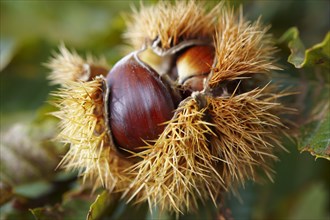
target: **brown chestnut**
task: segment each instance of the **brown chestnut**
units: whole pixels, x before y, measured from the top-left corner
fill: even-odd
[[[204,86],[204,81],[210,72],[212,66],[214,61],[215,52],[214,47],[206,45],[200,45],[198,46],[194,46],[187,49],[179,56],[176,62],[178,75],[178,83],[186,89],[193,91],[199,91],[203,90]]]
[[[136,52],[128,55],[115,64],[115,65],[106,77],[107,84],[109,88],[109,97],[108,101],[109,123],[111,131],[115,144],[120,148],[136,152],[140,151],[139,147],[147,145],[143,141],[156,140],[164,128],[164,122],[170,120],[174,113],[174,104],[167,86],[161,81],[159,76],[155,71],[140,60]]]

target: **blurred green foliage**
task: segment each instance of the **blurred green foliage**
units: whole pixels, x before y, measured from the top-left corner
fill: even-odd
[[[1,196],[1,210],[1,219],[34,219],[33,215],[27,210],[32,209],[36,219],[85,219],[90,210],[91,216],[111,215],[113,219],[125,219],[135,217],[135,219],[172,219],[173,216],[158,213],[155,209],[153,213],[147,213],[147,207],[143,205],[137,208],[126,204],[111,196],[109,201],[101,191],[98,199],[82,189],[74,174],[69,174],[54,170],[54,161],[58,161],[65,149],[53,143],[51,139],[55,129],[56,120],[44,115],[51,107],[46,103],[49,98],[49,93],[57,88],[50,86],[46,78],[48,70],[44,66],[61,41],[84,56],[88,51],[94,55],[104,55],[111,66],[120,59],[127,47],[121,36],[125,26],[123,13],[129,13],[132,5],[139,6],[139,1],[2,1],[0,3],[0,72],[0,111],[1,151],[16,149],[12,164],[8,169],[10,175],[5,178],[2,174],[0,182]],[[330,171],[329,161],[315,158],[307,152],[299,153],[296,142],[288,138],[284,144],[291,153],[279,152],[280,161],[275,164],[276,178],[274,183],[267,183],[260,185],[250,182],[240,190],[242,203],[232,195],[225,200],[235,219],[330,219],[329,201]],[[300,31],[298,46],[303,46],[297,60],[303,60],[305,48],[309,48],[323,40],[330,28],[330,2],[326,0],[252,1],[231,1],[230,3],[236,6],[242,3],[246,17],[253,20],[262,15],[263,22],[272,25],[271,32],[277,40],[291,27],[296,27]],[[313,74],[315,70],[313,67],[297,69],[287,61],[290,51],[287,44],[292,38],[287,41],[279,41],[279,61],[285,70],[276,74],[276,80],[284,79],[283,87],[290,87],[302,93],[299,99],[293,101],[294,107],[300,110],[301,115],[293,116],[298,126],[304,124],[303,119],[311,117],[311,113],[320,102],[329,98],[329,72],[324,73],[326,84],[319,90],[320,85]],[[179,217],[181,219],[214,219],[219,211],[208,203],[201,206],[199,213]],[[324,133],[329,131],[329,118],[322,124],[314,120],[302,127],[308,135],[321,125]],[[35,167],[41,167],[47,170],[38,169],[24,176],[20,175],[16,163],[28,163]],[[20,137],[17,141],[4,141],[12,131]],[[46,158],[45,153],[52,163],[48,166],[41,160]],[[15,124],[19,124],[21,130],[12,130]],[[158,1],[146,1],[145,4],[153,4]],[[110,213],[104,210],[110,207],[114,210]],[[36,152],[33,156],[27,155],[29,151]],[[329,46],[325,46],[324,50],[329,52]],[[302,138],[301,145],[307,145]],[[330,139],[327,132],[325,138]],[[3,162],[0,170],[4,169]]]

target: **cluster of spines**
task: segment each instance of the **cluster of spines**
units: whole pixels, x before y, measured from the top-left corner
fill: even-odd
[[[148,145],[144,151],[135,155],[143,159],[128,169],[136,177],[124,194],[130,196],[130,200],[136,196],[138,202],[147,200],[150,206],[158,205],[163,210],[178,212],[195,209],[198,199],[205,200],[210,197],[216,205],[220,192],[227,191],[235,191],[238,185],[244,184],[247,179],[256,180],[258,171],[262,171],[272,180],[273,172],[268,163],[277,159],[274,155],[273,143],[278,141],[273,131],[282,127],[282,123],[274,113],[283,108],[276,100],[281,96],[270,93],[263,93],[263,89],[256,89],[249,92],[229,97],[216,97],[204,96],[206,103],[205,107],[200,108],[198,98],[186,100],[177,110],[175,115],[155,143]]]
[[[239,13],[229,9],[227,9],[222,11],[222,16],[219,16],[214,41],[216,52],[216,62],[213,68],[213,74],[211,74],[208,83],[211,88],[226,80],[233,80],[242,79],[253,76],[255,74],[261,74],[268,73],[273,70],[279,70],[280,68],[275,65],[274,53],[277,52],[270,34],[267,34],[269,27],[265,27],[261,24],[260,17],[256,22],[252,23],[244,19],[241,7]]]
[[[219,10],[223,4],[222,2],[208,11],[206,8],[204,3],[193,1],[176,1],[175,4],[165,1],[161,1],[157,5],[145,7],[142,3],[139,10],[135,9],[132,14],[127,20],[127,30],[124,36],[128,39],[128,43],[139,49],[143,46],[151,44],[158,39],[160,44],[159,46],[164,49],[168,49],[176,45],[185,40],[206,39],[212,40],[215,28],[215,20],[219,15]]]
[[[276,130],[284,127],[276,113],[283,110],[283,106],[276,100],[282,96],[271,93],[264,93],[263,89],[257,89],[244,93],[227,97],[208,98],[210,109],[210,113],[217,137],[211,139],[212,152],[217,158],[221,158],[223,165],[219,171],[220,175],[224,177],[227,186],[235,189],[236,182],[244,185],[245,180],[250,179],[257,181],[258,171],[263,171],[272,181],[272,176],[273,172],[269,163],[278,159],[274,154],[273,144],[279,144],[276,137]]]
[[[89,54],[86,59],[84,59],[78,55],[76,51],[69,51],[62,43],[59,47],[59,53],[54,53],[52,59],[45,65],[52,70],[48,78],[52,84],[60,84],[64,86],[69,82],[82,81],[86,81],[90,80],[97,75],[105,75],[109,67],[104,57],[98,59]]]
[[[111,190],[127,181],[127,178],[123,177],[123,170],[131,164],[127,161],[122,159],[114,149],[108,135],[109,135],[108,129],[105,122],[104,112],[103,85],[103,78],[99,77],[94,80],[85,82],[68,80],[62,84],[63,88],[53,94],[57,99],[53,100],[53,104],[60,109],[52,114],[60,119],[59,127],[60,131],[57,139],[65,144],[69,144],[70,148],[63,158],[59,166],[68,170],[78,170],[80,176],[82,176],[84,182],[89,183],[93,182],[95,188],[103,186]]]
[[[211,128],[213,125],[204,120],[206,108],[200,108],[195,99],[189,99],[184,101],[176,111],[175,116],[168,123],[164,131],[157,140],[153,144],[149,144],[144,151],[135,155],[142,159],[130,168],[129,172],[135,173],[135,178],[125,193],[130,195],[132,199],[136,194],[139,201],[149,201],[150,206],[158,204],[162,210],[168,210],[178,212],[196,207],[198,197],[204,197],[206,191],[215,191],[207,184],[200,184],[204,181],[208,183],[212,173],[217,173],[213,168],[213,162],[217,160],[211,153],[207,136],[214,134]],[[218,183],[224,184],[221,176],[217,175]]]

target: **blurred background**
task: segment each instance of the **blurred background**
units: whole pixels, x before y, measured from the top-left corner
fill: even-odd
[[[105,56],[110,66],[122,57],[127,47],[121,38],[125,27],[124,14],[130,12],[132,6],[139,7],[140,1],[11,1],[1,0],[0,7],[0,98],[1,166],[0,170],[1,208],[1,219],[18,219],[22,214],[27,219],[34,219],[33,215],[29,213],[28,209],[47,205],[52,206],[62,201],[62,195],[77,188],[76,174],[64,174],[54,170],[65,148],[52,142],[56,126],[56,120],[47,114],[52,108],[48,103],[50,92],[55,90],[56,86],[50,86],[47,77],[48,69],[44,66],[62,41],[70,49],[76,50],[82,57],[88,53]],[[329,201],[330,171],[329,161],[321,158],[317,159],[307,152],[299,153],[294,140],[287,138],[285,145],[291,153],[279,152],[280,161],[275,164],[276,177],[274,183],[266,183],[262,185],[250,183],[240,190],[241,199],[228,195],[227,205],[231,208],[233,219],[330,219]],[[271,32],[277,40],[288,28],[295,26],[299,29],[302,42],[308,48],[317,43],[321,42],[330,28],[330,3],[326,0],[252,1],[230,1],[235,7],[242,3],[247,18],[254,20],[261,15],[264,23],[272,25]],[[291,64],[284,62],[289,54],[285,49],[280,58],[286,70],[279,74],[295,74]],[[202,207],[199,215],[188,215],[180,218],[185,219],[201,218],[212,207]],[[123,219],[129,215],[124,206],[112,219]],[[151,214],[141,210],[139,215],[134,215],[138,219],[152,218]],[[156,4],[156,1],[145,1],[144,4]],[[85,211],[81,216],[86,216],[90,202]],[[210,214],[210,219],[217,218]],[[127,210],[135,209],[130,206]],[[217,209],[210,212],[216,213]]]

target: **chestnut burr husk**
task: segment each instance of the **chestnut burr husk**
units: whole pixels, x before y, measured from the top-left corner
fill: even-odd
[[[151,68],[140,61],[136,53],[131,53],[119,61],[108,74],[106,80],[109,87],[109,98],[108,102],[109,116],[109,124],[115,143],[119,148],[136,152],[140,150],[139,147],[147,145],[144,141],[156,140],[158,136],[164,129],[164,122],[170,120],[173,115],[175,107],[170,94],[167,88],[160,79],[157,73]]]
[[[271,179],[272,173],[270,164],[277,159],[273,153],[275,145],[280,145],[277,132],[283,128],[279,115],[285,110],[278,99],[284,95],[275,89],[264,85],[267,73],[277,69],[273,55],[276,50],[269,35],[259,20],[253,23],[245,20],[241,13],[236,13],[221,2],[211,10],[207,10],[199,1],[177,1],[173,4],[163,1],[156,7],[142,7],[134,12],[128,34],[129,40],[137,51],[130,54],[118,62],[108,74],[106,80],[97,74],[105,75],[103,71],[96,68],[102,62],[86,62],[75,54],[62,50],[62,54],[53,61],[54,82],[60,81],[66,87],[58,93],[60,111],[53,114],[61,119],[61,141],[70,144],[70,149],[61,162],[61,166],[69,170],[79,170],[84,181],[92,184],[96,188],[103,186],[108,190],[122,193],[122,198],[138,203],[147,201],[150,208],[156,207],[161,211],[175,212],[178,216],[182,213],[196,209],[199,203],[212,199],[215,204],[219,201],[222,192],[230,191],[237,192],[237,186],[244,185],[246,180],[259,180],[259,169]]]

